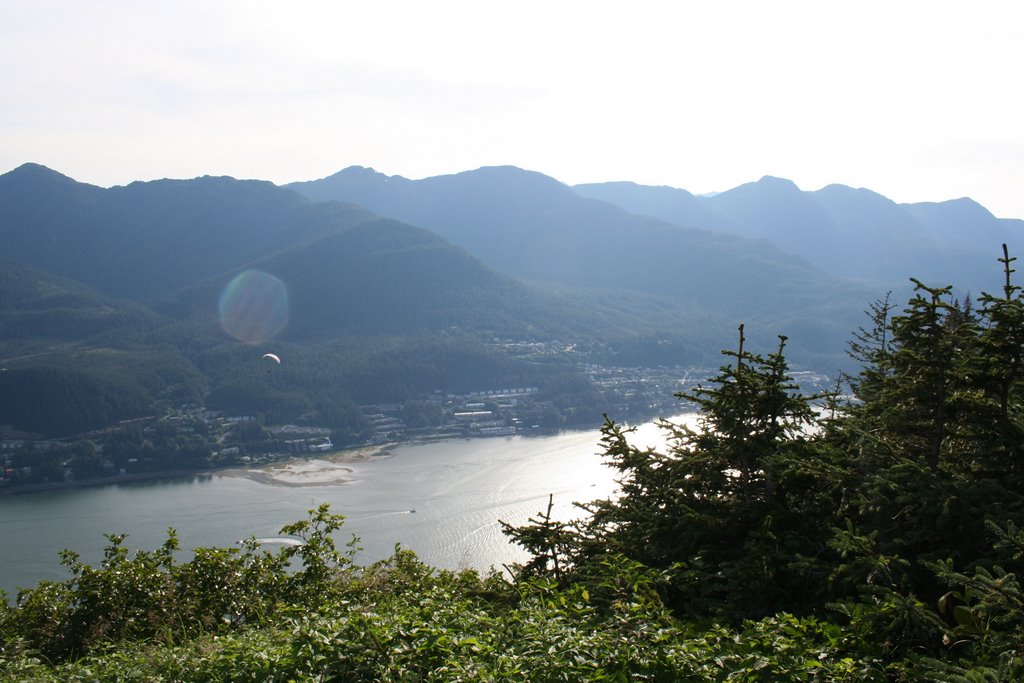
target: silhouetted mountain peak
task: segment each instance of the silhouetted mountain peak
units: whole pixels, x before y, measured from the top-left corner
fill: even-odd
[[[756,182],[748,182],[704,200],[721,212],[733,219],[742,222],[748,218],[732,215],[738,202],[744,204],[757,211],[763,211],[767,206],[760,204],[767,201],[775,211],[783,204],[794,206],[807,206],[815,202],[791,180],[766,175]],[[756,210],[753,203],[758,204]]]
[[[1012,228],[1011,224],[1005,223],[996,218],[990,211],[970,198],[964,197],[941,202],[926,202],[901,205],[905,210],[916,218],[932,232],[960,248],[976,249],[981,248],[989,255],[998,253],[998,246],[1002,241],[1014,246],[1022,242],[1020,234]]]
[[[765,175],[754,184],[764,188],[768,188],[799,192],[798,186],[791,180],[779,177],[769,175]]]
[[[888,198],[872,190],[864,188],[856,188],[846,185],[833,183],[809,194],[822,202],[839,201],[854,202],[877,206],[897,207],[900,206]]]
[[[482,166],[474,170],[464,171],[453,175],[464,177],[482,177],[497,180],[522,180],[527,179],[553,185],[565,186],[560,181],[539,172],[524,169],[511,165]]]
[[[38,181],[51,180],[74,181],[73,179],[43,165],[31,162],[20,165],[7,173],[3,174],[0,178],[9,179],[24,179]]]
[[[0,176],[0,189],[16,188],[20,191],[39,188],[53,188],[62,186],[66,188],[77,187],[96,189],[102,189],[91,185],[80,183],[72,178],[40,164],[34,163],[26,163]]]
[[[83,214],[93,208],[107,190],[99,187],[82,183],[40,164],[26,163],[0,177],[0,233],[5,245],[5,255],[45,266],[51,265],[45,257],[65,250],[74,257],[79,245],[74,245],[64,239],[79,231],[84,223]]]
[[[873,195],[878,194],[872,191],[862,188],[855,188],[847,185],[836,183],[832,183],[823,187],[819,190],[815,192],[815,194],[824,193],[847,193],[864,194],[869,193]]]
[[[903,205],[909,208],[917,208],[927,211],[941,210],[949,215],[953,215],[962,220],[977,220],[990,221],[995,218],[989,210],[974,200],[968,197],[954,199],[938,202],[923,202]]]
[[[164,179],[145,181],[134,181],[125,186],[110,188],[113,193],[171,194],[184,192],[189,193],[199,192],[208,194],[221,192],[259,194],[284,196],[293,194],[271,182],[263,180],[237,179],[230,176],[215,176],[207,175],[189,179]]]
[[[759,213],[769,208],[774,211],[781,210],[793,211],[798,206],[802,212],[820,210],[810,193],[803,192],[792,180],[770,176],[764,176],[759,181],[747,183],[717,194],[706,200],[712,206],[736,220],[737,216],[730,215],[743,205],[747,209]]]
[[[392,192],[395,188],[410,185],[414,182],[400,176],[389,176],[371,168],[356,165],[347,167],[327,177],[317,180],[294,182],[283,187],[296,191],[314,201],[327,201],[331,200],[352,201],[354,197],[365,198],[362,204],[368,208],[375,209],[373,198]]]
[[[632,181],[609,181],[611,182],[579,184],[572,187],[581,196],[600,198],[607,196],[614,196],[619,197],[628,196],[632,193],[643,192],[664,197],[671,197],[677,202],[697,199],[696,195],[682,188],[675,188],[667,185],[651,186],[642,185]]]
[[[491,191],[512,196],[522,193],[537,194],[553,193],[562,194],[572,194],[570,188],[563,183],[551,177],[535,171],[531,171],[509,165],[489,166],[450,175],[438,176],[419,181],[428,184],[449,184],[463,191]]]
[[[337,178],[354,179],[362,178],[387,181],[390,177],[383,173],[377,171],[371,167],[366,167],[358,165],[354,165],[345,168],[327,177],[325,180],[329,180]],[[402,176],[395,176],[400,178]]]

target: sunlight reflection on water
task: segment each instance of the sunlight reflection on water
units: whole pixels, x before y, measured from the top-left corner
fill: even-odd
[[[210,476],[0,497],[0,576],[0,588],[13,593],[16,586],[33,585],[39,580],[67,578],[56,557],[60,549],[71,548],[92,564],[100,560],[105,533],[128,533],[127,547],[153,549],[165,540],[167,527],[176,528],[183,548],[232,545],[241,538],[275,538],[283,525],[304,518],[307,510],[325,502],[347,519],[338,541],[345,543],[353,533],[361,539],[360,563],[388,557],[396,543],[416,551],[424,561],[441,568],[487,568],[525,559],[525,554],[502,534],[499,519],[517,525],[546,508],[549,494],[553,495],[555,517],[564,520],[582,513],[574,504],[615,495],[615,472],[604,464],[599,445],[600,434],[595,430],[534,437],[519,436],[400,445],[392,449],[393,455],[350,464],[350,483],[300,487],[272,485],[237,476]],[[663,444],[665,435],[653,424],[643,424],[628,438],[639,447]]]

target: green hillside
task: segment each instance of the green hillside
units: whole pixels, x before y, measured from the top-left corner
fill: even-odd
[[[551,365],[515,359],[493,345],[494,338],[579,345],[600,362],[699,363],[724,340],[729,326],[721,315],[670,298],[522,282],[494,270],[436,234],[338,202],[315,203],[268,183],[217,178],[132,184],[107,190],[81,184],[43,167],[27,165],[0,177],[0,190],[10,200],[0,207],[0,234],[9,242],[11,258],[0,261],[0,358],[8,371],[0,385],[0,426],[39,437],[72,435],[191,404],[235,414],[259,415],[270,422],[299,421],[350,431],[360,420],[357,403],[400,402],[437,390],[466,391],[496,385],[549,387],[563,397],[569,385],[589,396],[583,376],[565,363]],[[288,358],[281,371],[269,377],[257,359],[271,348]],[[647,356],[650,338],[670,341],[676,356]],[[272,282],[273,292],[258,289]]]
[[[100,565],[87,565],[72,551],[61,556],[71,578],[20,591],[14,606],[0,602],[0,677],[4,680],[235,680],[838,681],[1016,681],[1024,674],[1024,591],[1021,586],[1024,509],[1024,296],[1011,275],[1013,259],[1005,257],[1004,289],[964,308],[943,288],[918,287],[904,306],[882,299],[869,306],[866,324],[850,345],[861,367],[836,394],[802,395],[790,377],[784,336],[767,352],[752,349],[742,327],[715,378],[681,397],[699,404],[702,419],[693,427],[664,422],[669,441],[662,449],[636,448],[625,429],[609,419],[603,430],[604,457],[621,475],[618,496],[583,504],[584,515],[573,523],[552,519],[550,505],[520,527],[504,525],[505,533],[531,553],[526,563],[490,573],[437,571],[399,547],[390,558],[364,568],[353,563],[355,541],[341,551],[343,518],[323,505],[279,531],[292,542],[273,552],[251,539],[237,547],[196,549],[190,559],[180,561],[175,533],[159,549],[130,552],[123,536],[111,536]]]

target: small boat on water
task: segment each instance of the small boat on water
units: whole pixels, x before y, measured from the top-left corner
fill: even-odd
[[[253,539],[257,545],[263,546],[266,545],[294,546],[300,546],[304,545],[304,540],[287,537],[265,537],[263,538],[257,538]]]

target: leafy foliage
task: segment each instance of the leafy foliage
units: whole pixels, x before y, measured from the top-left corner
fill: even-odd
[[[334,542],[343,520],[323,505],[283,530],[298,542],[274,555],[249,542],[236,549],[197,549],[190,562],[175,563],[176,535],[157,551],[128,553],[122,536],[112,536],[100,567],[85,566],[72,552],[62,556],[73,577],[21,592],[16,605],[0,607],[0,675],[10,680],[479,680],[1015,681],[1024,675],[1024,491],[1021,431],[1024,427],[1024,293],[1011,279],[1013,260],[1003,251],[1003,294],[979,296],[979,308],[953,300],[951,288],[920,284],[899,315],[885,298],[873,304],[849,351],[864,367],[848,381],[852,395],[801,396],[788,371],[785,336],[767,356],[751,352],[741,325],[738,346],[710,383],[680,397],[701,407],[696,427],[664,421],[668,447],[640,449],[630,443],[630,431],[606,418],[602,434],[605,457],[621,476],[618,496],[581,505],[590,514],[570,523],[552,517],[552,502],[524,526],[503,525],[507,535],[533,553],[531,560],[503,575],[434,571],[405,549],[370,567],[357,567]]]
[[[193,560],[177,566],[171,558],[177,544],[173,534],[162,549],[128,558],[120,538],[112,538],[104,563],[96,569],[72,563],[76,578],[64,584],[45,584],[19,597],[19,606],[0,612],[0,680],[150,680],[262,681],[267,680],[435,681],[466,680],[597,681],[650,680],[834,680],[874,669],[874,662],[852,658],[839,628],[819,621],[783,615],[733,628],[689,626],[672,618],[661,603],[650,570],[622,558],[609,558],[590,572],[587,581],[564,587],[544,576],[509,584],[495,574],[483,577],[472,571],[438,572],[420,562],[411,551],[397,548],[391,558],[367,567],[355,567],[335,549],[331,536],[342,520],[321,506],[306,519],[284,528],[307,538],[290,556],[303,559],[303,569],[292,574],[285,570],[286,557],[257,553],[252,549],[198,549]],[[73,644],[65,635],[78,634]],[[46,639],[58,635],[59,645]]]
[[[242,542],[239,548],[198,548],[190,561],[179,565],[173,558],[179,546],[175,531],[169,530],[167,541],[158,550],[129,552],[124,545],[125,535],[110,535],[100,567],[83,564],[75,552],[63,551],[61,560],[73,575],[66,582],[45,582],[18,595],[16,609],[7,609],[0,624],[0,647],[27,648],[54,662],[73,659],[116,643],[147,641],[171,643],[203,633],[219,633],[266,623],[285,606],[307,607],[331,592],[350,561],[350,557],[337,552],[332,536],[344,519],[322,506],[310,512],[309,518],[281,528],[281,534],[295,534],[302,541],[275,554],[260,548],[253,538]],[[288,571],[292,560],[297,558],[299,569]]]

